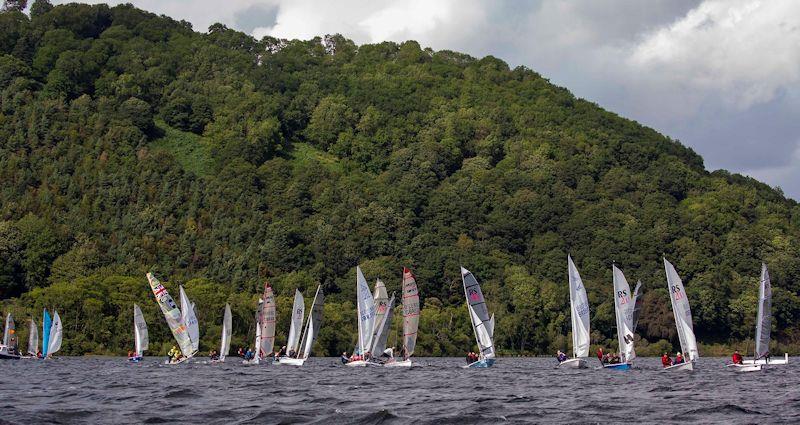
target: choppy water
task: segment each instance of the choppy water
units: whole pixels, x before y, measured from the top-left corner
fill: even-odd
[[[302,368],[269,365],[243,366],[236,357],[223,364],[160,365],[164,358],[150,358],[141,364],[129,364],[122,358],[60,358],[53,361],[0,361],[0,423],[260,423],[450,423],[549,422],[610,423],[633,422],[658,423],[757,423],[800,422],[800,362],[753,373],[736,374],[723,369],[725,359],[703,358],[694,372],[663,373],[658,358],[638,359],[635,371],[553,369],[554,360],[541,358],[499,358],[494,368],[463,370],[461,358],[418,358],[419,366],[411,369],[345,368],[334,358],[313,358]]]

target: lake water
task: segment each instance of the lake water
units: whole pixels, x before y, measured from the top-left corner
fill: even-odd
[[[500,358],[492,369],[461,369],[462,358],[420,358],[415,368],[345,368],[334,358],[313,358],[302,368],[269,365],[243,366],[238,358],[229,358],[226,364],[187,364],[175,366],[160,365],[164,358],[149,358],[141,364],[129,364],[122,358],[63,358],[47,361],[0,361],[0,423],[36,424],[41,423],[343,423],[364,424],[393,423],[500,423],[549,422],[610,423],[633,422],[656,423],[753,423],[800,422],[800,360],[785,366],[774,366],[761,372],[738,374],[723,369],[726,359],[702,358],[694,372],[664,373],[657,358],[638,359],[633,371],[553,369],[554,360],[543,358]]]

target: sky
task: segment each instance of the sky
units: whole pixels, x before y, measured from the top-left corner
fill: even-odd
[[[504,60],[512,67],[524,65],[579,96],[623,116],[633,119],[689,146],[702,155],[709,170],[722,169],[745,174],[782,189],[787,196],[800,201],[800,4],[798,0],[343,0],[331,1],[309,0],[125,0],[141,8],[191,22],[196,31],[205,31],[211,23],[219,22],[259,38],[265,36],[308,39],[318,35],[340,33],[360,44],[415,39],[424,47],[463,52],[479,58],[490,54]]]

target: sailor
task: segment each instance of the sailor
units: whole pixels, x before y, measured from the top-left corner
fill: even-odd
[[[672,360],[668,354],[668,353],[665,352],[662,356],[661,358],[662,366],[665,368],[671,366],[672,366]]]
[[[180,354],[181,353],[177,346],[173,345],[172,349],[169,350],[168,355],[168,356],[172,362],[176,361]]]
[[[350,360],[350,358],[348,357],[346,352],[343,352],[340,358],[340,359],[343,365],[349,362]]]
[[[556,357],[559,362],[559,363],[563,362],[567,360],[567,355],[560,350],[558,350],[557,355]]]
[[[681,352],[677,352],[674,364],[681,364],[685,362]]]
[[[743,358],[737,349],[735,351],[732,356],[732,360],[733,364],[739,364],[739,365],[743,364]]]

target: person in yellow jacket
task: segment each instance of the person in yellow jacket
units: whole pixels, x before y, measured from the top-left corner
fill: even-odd
[[[168,352],[168,358],[169,356],[171,362],[177,362],[182,353],[181,352],[178,348],[177,346],[173,345],[172,349]]]

